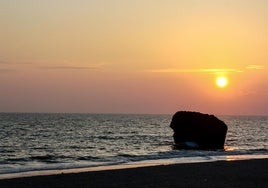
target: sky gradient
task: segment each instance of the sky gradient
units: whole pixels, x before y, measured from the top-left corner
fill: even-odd
[[[157,0],[138,0],[134,1],[118,0],[82,0],[78,1],[72,0],[0,0],[0,112],[55,112],[100,113],[173,113],[179,110],[200,111],[206,113],[229,115],[268,115],[268,76],[267,72],[268,62],[268,0],[224,0],[220,1],[208,0],[167,1]],[[218,76],[225,76],[229,81],[227,87],[220,88],[216,86],[215,81]]]

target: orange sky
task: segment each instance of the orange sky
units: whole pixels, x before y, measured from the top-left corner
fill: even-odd
[[[221,1],[207,0],[168,1],[156,0],[141,1],[105,0],[80,1],[68,0],[54,0],[40,1],[32,0],[18,1],[1,0],[0,8],[0,112],[72,112],[95,113],[173,113],[178,110],[192,110],[207,113],[233,115],[268,115],[268,77],[267,73],[268,61],[268,0],[225,0]],[[220,88],[216,86],[215,81],[218,76],[225,76],[229,81],[227,87]]]

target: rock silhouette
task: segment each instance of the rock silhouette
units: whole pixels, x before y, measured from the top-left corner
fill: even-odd
[[[224,149],[224,144],[227,131],[227,125],[216,117],[214,115],[204,114],[198,112],[178,111],[173,115],[172,120],[170,126],[174,132],[173,136],[175,144],[175,149]]]

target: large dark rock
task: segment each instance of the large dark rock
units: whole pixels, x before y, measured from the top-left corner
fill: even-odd
[[[174,133],[173,137],[175,142],[175,149],[224,149],[224,144],[227,131],[227,125],[222,121],[213,115],[204,114],[197,112],[178,111],[173,116],[170,126],[173,129]]]

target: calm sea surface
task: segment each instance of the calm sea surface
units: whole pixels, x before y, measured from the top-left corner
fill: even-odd
[[[268,117],[264,116],[219,116],[228,126],[228,131],[225,146],[225,151],[206,151],[172,150],[173,140],[173,132],[169,126],[172,115],[141,115],[97,114],[42,114],[20,113],[0,113],[0,174],[27,171],[87,167],[134,162],[141,162],[147,160],[176,159],[182,159],[186,160],[196,156],[205,160],[209,160],[214,156],[259,155],[268,155]]]

